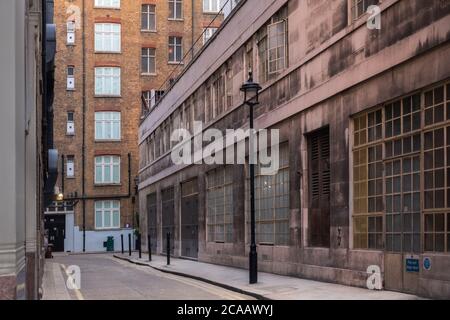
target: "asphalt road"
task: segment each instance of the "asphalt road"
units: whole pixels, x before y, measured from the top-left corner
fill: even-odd
[[[77,255],[57,256],[50,261],[62,265],[61,271],[73,265],[79,266],[81,273],[81,290],[69,290],[69,294],[72,299],[85,300],[249,300],[254,298],[199,281],[183,277],[163,273],[148,267],[135,265],[115,258],[110,255],[98,255],[88,254],[84,255]],[[62,272],[66,280],[65,272]]]

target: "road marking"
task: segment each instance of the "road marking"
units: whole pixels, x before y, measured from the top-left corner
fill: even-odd
[[[85,300],[84,297],[79,289],[74,289],[71,291],[74,291],[75,295],[78,300]],[[63,270],[65,274],[69,277],[70,275],[67,270],[66,266],[64,264],[60,264],[60,266]]]

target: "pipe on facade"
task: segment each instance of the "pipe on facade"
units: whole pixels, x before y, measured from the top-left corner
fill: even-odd
[[[82,96],[83,94],[82,113],[82,194],[83,198],[82,200],[83,208],[82,216],[83,238],[83,252],[87,251],[86,250],[86,210],[85,187],[85,150],[86,146],[85,135],[86,108],[86,52],[85,29],[86,12],[85,9],[85,0],[83,0],[82,3],[82,39],[82,47],[83,81]]]
[[[63,155],[61,155],[61,193],[64,194],[64,190],[65,174],[65,156]]]

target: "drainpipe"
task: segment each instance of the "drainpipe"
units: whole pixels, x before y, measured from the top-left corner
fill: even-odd
[[[63,154],[61,157],[61,188],[61,192],[64,196],[64,181],[65,175],[65,157]]]
[[[128,183],[129,181],[128,186],[128,195],[130,198],[131,194],[131,153],[128,153]]]
[[[86,110],[86,58],[85,23],[86,18],[85,5],[85,0],[82,0],[82,8],[83,12],[82,17],[82,53],[83,65],[82,69],[83,73],[83,84],[82,93],[83,97],[82,114],[82,192],[83,200],[82,198],[83,208],[82,216],[83,238],[83,252],[87,251],[86,250],[86,210],[85,187],[85,150],[86,146],[85,141],[85,132]]]

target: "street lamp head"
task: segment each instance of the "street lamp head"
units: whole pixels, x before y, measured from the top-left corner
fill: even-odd
[[[262,88],[259,84],[253,81],[253,74],[251,70],[249,72],[249,77],[247,81],[242,85],[240,89],[244,94],[244,103],[251,105],[255,105],[259,104],[259,92]]]
[[[57,194],[56,199],[58,201],[63,201],[64,199],[64,195],[62,193],[58,193],[60,194]]]

